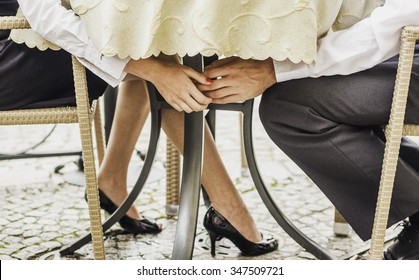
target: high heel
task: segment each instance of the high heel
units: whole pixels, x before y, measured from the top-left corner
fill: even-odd
[[[133,219],[126,215],[123,215],[118,222],[122,228],[128,232],[136,234],[141,233],[156,233],[161,232],[161,228],[155,222],[145,218],[141,219]],[[99,193],[100,207],[109,214],[112,215],[118,208],[99,188]],[[87,201],[87,194],[85,194],[85,198]]]
[[[217,234],[210,231],[208,231],[210,237],[211,245],[211,255],[214,256],[215,256],[215,243],[218,238],[218,235]]]
[[[224,237],[230,240],[239,248],[243,255],[254,256],[263,254],[271,252],[278,248],[278,243],[276,239],[272,238],[265,239],[259,242],[255,243],[248,240],[230,224],[231,223],[227,220],[211,206],[208,210],[204,218],[204,226],[207,230],[209,234],[211,243],[211,255],[215,257],[215,244],[216,240],[220,237]]]

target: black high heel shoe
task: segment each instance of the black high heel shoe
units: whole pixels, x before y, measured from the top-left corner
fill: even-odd
[[[131,218],[125,214],[118,222],[122,228],[128,232],[136,234],[143,233],[156,233],[161,232],[161,229],[156,223],[145,218],[139,220]],[[104,210],[111,215],[119,208],[99,189],[100,207]],[[85,198],[87,201],[87,194],[85,194]]]
[[[209,234],[211,242],[211,255],[215,257],[215,243],[218,238],[223,237],[227,238],[230,240],[239,248],[243,255],[254,256],[263,254],[271,252],[278,248],[278,244],[277,240],[273,238],[265,239],[259,242],[255,243],[248,240],[230,224],[231,223],[227,220],[220,214],[211,206],[208,210],[204,218],[204,226],[207,230]]]

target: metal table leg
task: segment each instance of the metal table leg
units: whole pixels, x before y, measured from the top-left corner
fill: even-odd
[[[201,180],[203,149],[203,112],[196,112],[198,113],[185,114],[185,132],[183,172],[181,187],[180,201],[178,219],[174,244],[172,258],[177,260],[188,259],[192,259],[196,230]]]
[[[187,259],[191,259],[193,251],[195,238],[198,212],[202,170],[204,121],[203,112],[193,112],[195,113],[185,114],[184,147],[184,156],[180,200],[178,219],[174,244],[172,255],[172,259],[178,260]],[[184,57],[184,64],[192,67],[197,71],[202,71],[202,58],[200,55],[193,57]]]
[[[216,137],[216,133],[215,129],[216,121],[216,111],[214,110],[209,110],[205,117],[206,122],[208,125],[210,131],[215,141]],[[200,188],[202,189],[202,195],[204,202],[205,205],[208,209],[211,205],[211,201],[208,195],[208,194],[204,188]]]
[[[116,103],[117,102],[118,88],[113,88],[109,86],[108,86],[104,94],[104,117],[105,139],[107,145],[109,139],[112,126],[115,113]]]

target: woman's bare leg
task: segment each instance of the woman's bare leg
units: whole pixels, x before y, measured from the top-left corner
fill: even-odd
[[[245,237],[251,241],[256,242],[261,240],[261,236],[256,227],[254,221],[235,187],[226,170],[219,154],[212,136],[207,126],[205,128],[205,139],[204,158],[202,182],[210,198],[213,207],[222,215]],[[178,149],[183,153],[183,136],[184,118],[183,114],[174,110],[163,110],[162,115],[162,126],[168,136]]]
[[[149,102],[145,80],[135,79],[134,80],[126,81],[120,84],[114,119],[110,136],[106,151],[105,156],[100,168],[98,178],[99,188],[117,205],[121,205],[128,195],[127,186],[127,175],[129,163],[136,143],[149,113]],[[133,205],[126,214],[133,219],[141,219],[140,215]]]

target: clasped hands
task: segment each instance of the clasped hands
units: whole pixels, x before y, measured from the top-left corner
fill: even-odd
[[[152,82],[163,97],[172,107],[178,111],[183,111],[189,113],[195,111],[201,111],[207,108],[210,103],[215,103],[222,104],[247,100],[259,96],[268,88],[274,84],[276,80],[272,59],[260,60],[245,60],[238,57],[232,57],[218,60],[206,67],[202,73],[197,72],[191,68],[180,64],[171,56],[159,56],[158,58],[152,57],[143,60],[131,61],[127,64],[126,71],[139,77]]]

